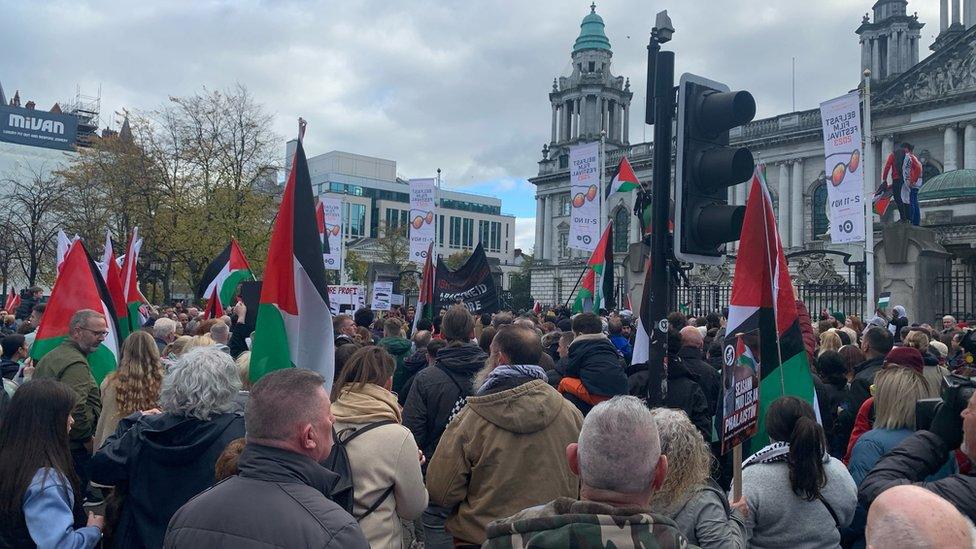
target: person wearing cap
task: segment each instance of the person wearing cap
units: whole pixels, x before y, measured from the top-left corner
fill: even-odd
[[[853,447],[849,465],[851,476],[859,487],[864,479],[882,457],[915,432],[916,425],[915,404],[917,400],[931,397],[931,389],[923,373],[924,365],[922,356],[918,350],[910,347],[896,347],[886,355],[884,368],[878,372],[873,389],[873,401],[874,420],[872,428],[859,437]],[[848,532],[850,539],[858,539],[863,535],[868,507],[859,506]],[[955,461],[949,458],[939,470],[926,479],[932,481],[947,477],[955,472]]]

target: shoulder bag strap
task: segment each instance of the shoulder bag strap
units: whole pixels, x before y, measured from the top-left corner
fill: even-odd
[[[366,517],[374,512],[394,491],[395,485],[390,485],[381,495],[363,514],[357,517],[357,521],[360,521]]]
[[[345,444],[352,440],[358,436],[378,427],[390,424],[395,424],[398,422],[391,420],[384,420],[380,421],[374,422],[357,429],[344,429],[339,435],[347,431],[352,431],[345,439],[341,440],[342,444]]]
[[[822,494],[818,494],[817,497],[826,508],[834,520],[836,526],[839,530],[842,526],[837,515],[831,506],[823,496]]]

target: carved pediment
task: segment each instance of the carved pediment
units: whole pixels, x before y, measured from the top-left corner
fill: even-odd
[[[965,32],[957,40],[946,45],[905,73],[899,76],[884,89],[872,97],[873,110],[885,110],[905,106],[933,102],[949,102],[976,93],[976,26]]]

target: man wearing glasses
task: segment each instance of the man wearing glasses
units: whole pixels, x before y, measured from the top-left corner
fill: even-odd
[[[87,465],[91,458],[93,439],[102,405],[99,388],[94,379],[88,363],[88,356],[96,350],[108,334],[108,326],[102,314],[90,309],[83,309],[74,313],[69,324],[69,336],[56,347],[43,356],[36,366],[34,379],[45,378],[53,378],[70,386],[78,396],[78,401],[72,414],[74,421],[69,432],[69,443],[76,473],[84,491],[89,478]]]

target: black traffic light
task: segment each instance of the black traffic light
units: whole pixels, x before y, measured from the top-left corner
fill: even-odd
[[[676,146],[674,256],[680,260],[693,263],[720,264],[724,261],[725,243],[739,239],[746,207],[728,205],[728,189],[749,179],[755,167],[753,156],[748,148],[729,148],[729,130],[752,120],[755,115],[756,106],[752,95],[745,91],[730,92],[727,85],[687,73],[680,78],[677,110],[678,114]]]

